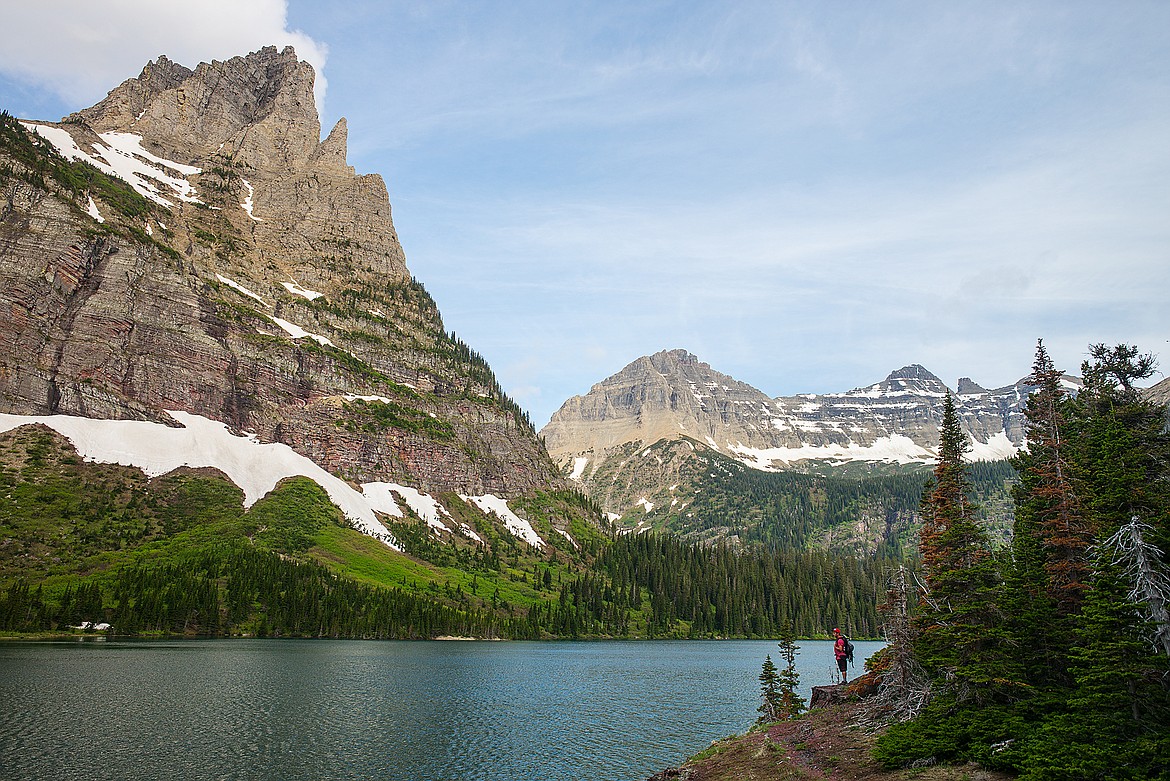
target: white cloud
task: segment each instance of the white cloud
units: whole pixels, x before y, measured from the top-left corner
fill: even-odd
[[[188,4],[155,0],[40,0],[26,3],[5,3],[0,15],[5,39],[0,49],[0,72],[15,80],[53,91],[68,103],[82,109],[101,100],[109,90],[126,79],[138,75],[144,65],[162,55],[190,68],[213,59],[225,60],[271,45],[281,48],[291,44],[301,59],[313,65],[317,72],[315,88],[318,111],[322,108],[326,87],[323,71],[328,48],[301,31],[287,29],[287,0],[200,0]]]

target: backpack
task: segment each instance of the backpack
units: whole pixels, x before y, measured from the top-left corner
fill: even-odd
[[[846,658],[851,666],[854,661],[854,645],[848,637],[844,637],[845,642],[844,651],[845,649]]]

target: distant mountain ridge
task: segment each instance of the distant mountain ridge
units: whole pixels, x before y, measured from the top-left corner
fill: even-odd
[[[613,472],[629,460],[632,448],[649,446],[661,441],[690,440],[752,468],[765,471],[806,470],[862,463],[905,467],[929,465],[935,456],[943,399],[951,391],[940,379],[919,364],[895,370],[883,380],[847,392],[771,398],[754,387],[716,371],[686,350],[676,349],[640,358],[594,386],[587,395],[569,398],[540,433],[554,461],[610,512],[621,516],[643,498],[613,488],[623,482]],[[1031,389],[1024,381],[990,391],[963,377],[953,392],[963,426],[972,439],[972,459],[992,461],[1008,458],[1023,445],[1023,405]],[[1075,388],[1075,377],[1066,379]]]

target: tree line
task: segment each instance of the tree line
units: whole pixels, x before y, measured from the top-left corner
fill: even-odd
[[[274,551],[233,545],[203,552],[184,562],[122,566],[106,584],[93,578],[68,587],[58,603],[45,599],[41,588],[31,589],[22,581],[14,582],[0,598],[0,629],[30,632],[76,627],[83,621],[111,623],[119,635],[166,634],[217,636],[245,634],[266,637],[397,639],[430,638],[447,634],[484,637],[515,636],[520,622],[489,610],[456,608],[404,589],[370,586],[337,575],[315,561],[296,561]]]
[[[879,564],[855,559],[835,559],[823,553],[739,553],[727,546],[699,547],[662,535],[620,537],[602,551],[594,566],[561,583],[556,597],[523,606],[504,603],[494,597],[477,604],[440,599],[423,590],[361,584],[336,574],[312,560],[296,560],[283,553],[234,542],[192,554],[178,561],[124,565],[106,579],[88,578],[69,584],[59,600],[49,600],[41,589],[16,580],[0,596],[0,629],[26,632],[67,629],[88,622],[109,622],[119,635],[163,634],[406,639],[450,635],[511,638],[642,637],[777,637],[786,625],[802,636],[826,635],[831,626],[844,625],[860,636],[875,636],[879,630],[873,591],[882,577]],[[545,569],[544,586],[553,587],[549,569]]]

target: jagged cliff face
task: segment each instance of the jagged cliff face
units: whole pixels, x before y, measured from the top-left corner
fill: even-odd
[[[844,393],[774,398],[716,371],[684,350],[673,350],[638,359],[613,376],[595,385],[588,394],[569,399],[541,432],[552,458],[610,512],[620,515],[677,479],[692,448],[670,448],[671,457],[651,468],[661,479],[624,475],[630,469],[644,470],[646,465],[634,457],[639,449],[664,440],[691,440],[755,468],[765,470],[804,469],[858,462],[922,465],[931,461],[937,447],[943,400],[949,391],[944,383],[921,366],[909,366],[892,373],[883,381]],[[972,439],[974,457],[989,460],[1008,458],[1024,443],[1022,406],[1030,389],[1022,382],[990,392],[963,378],[955,396],[962,424]]]
[[[385,185],[378,175],[357,175],[346,162],[346,124],[342,119],[323,142],[312,96],[314,72],[289,49],[268,48],[245,57],[200,65],[193,71],[161,57],[94,106],[56,123],[26,122],[24,126],[69,158],[90,161],[109,176],[82,183],[53,165],[45,145],[31,158],[27,141],[9,139],[0,153],[4,199],[0,219],[0,413],[150,420],[175,425],[171,410],[212,418],[264,442],[281,442],[350,482],[389,481],[433,492],[514,495],[561,481],[520,409],[504,396],[485,362],[446,334],[434,302],[412,278],[395,232]]]

